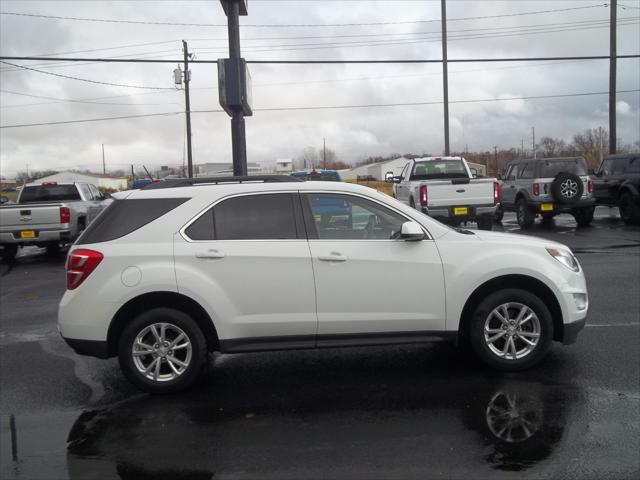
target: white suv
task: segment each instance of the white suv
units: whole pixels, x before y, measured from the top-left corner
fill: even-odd
[[[270,350],[413,343],[444,339],[470,345],[481,360],[500,370],[519,370],[539,363],[553,340],[572,344],[585,323],[588,305],[586,283],[580,266],[568,247],[546,240],[509,234],[452,229],[390,197],[365,187],[343,183],[300,181],[290,177],[270,176],[207,180],[173,180],[114,195],[115,201],[89,226],[70,251],[67,263],[67,290],[59,306],[59,331],[77,353],[105,358],[117,355],[125,375],[141,389],[152,392],[182,391],[196,380],[210,351],[230,353]]]

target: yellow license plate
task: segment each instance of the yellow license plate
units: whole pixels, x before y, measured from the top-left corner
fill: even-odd
[[[27,238],[35,238],[35,231],[29,230],[31,231],[21,231],[20,233],[20,237],[24,239]]]
[[[540,209],[541,207],[541,211],[553,211],[554,207],[552,203],[542,203]]]
[[[455,207],[454,210],[454,215],[467,215],[468,213],[468,208],[466,207]]]

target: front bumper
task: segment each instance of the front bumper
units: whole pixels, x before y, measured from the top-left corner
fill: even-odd
[[[562,342],[564,345],[568,345],[576,343],[578,334],[580,333],[585,326],[586,322],[586,317],[582,319],[568,324],[564,324],[563,329],[563,337]]]
[[[87,356],[91,356],[103,359],[109,358],[108,345],[106,341],[85,340],[62,337],[65,342],[78,354]]]
[[[445,206],[421,207],[421,212],[433,217],[438,217],[458,220],[461,221],[475,221],[478,217],[485,216],[494,216],[497,206],[493,204],[487,205],[479,205],[475,206],[471,205],[453,205]],[[455,208],[466,207],[468,213],[464,215],[456,215]]]

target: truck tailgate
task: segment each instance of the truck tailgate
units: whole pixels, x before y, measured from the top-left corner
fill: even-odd
[[[459,183],[448,180],[426,182],[428,194],[428,207],[448,206],[459,205],[492,205],[494,201],[494,179],[473,179],[468,183]]]
[[[60,207],[63,205],[59,203],[49,204],[13,204],[0,207],[0,231],[10,231],[34,228],[46,228],[46,226],[60,225]]]

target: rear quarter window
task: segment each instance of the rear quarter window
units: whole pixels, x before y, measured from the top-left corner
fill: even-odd
[[[78,239],[77,244],[88,244],[104,242],[119,238],[133,232],[159,218],[188,200],[190,198],[161,198],[159,199],[147,199],[115,200],[94,220]]]
[[[542,171],[541,177],[547,178],[554,177],[560,173],[572,173],[581,176],[588,175],[586,161],[580,157],[576,159],[570,159],[558,161],[544,161]]]

